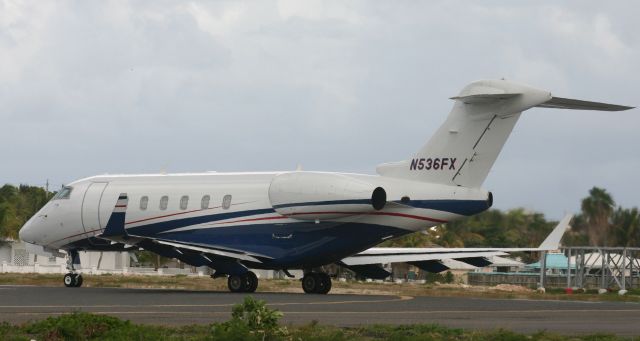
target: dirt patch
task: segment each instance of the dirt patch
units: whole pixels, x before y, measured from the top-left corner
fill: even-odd
[[[536,291],[529,288],[521,286],[509,284],[500,284],[493,287],[487,287],[491,290],[501,291],[512,292],[516,292],[531,293]]]

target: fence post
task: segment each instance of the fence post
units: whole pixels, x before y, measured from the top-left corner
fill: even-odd
[[[618,293],[620,294],[618,295],[624,295],[627,293],[626,286],[626,272],[627,254],[627,250],[628,249],[624,248],[622,254],[622,261],[621,282],[621,288]]]
[[[571,248],[567,248],[567,282],[566,289],[570,289],[571,287]]]
[[[545,292],[545,287],[546,267],[546,257],[547,253],[546,251],[542,251],[540,257],[540,280],[538,288],[538,292],[539,291],[543,293]]]

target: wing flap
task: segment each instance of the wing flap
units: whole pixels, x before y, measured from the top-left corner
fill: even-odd
[[[262,263],[260,260],[250,255],[246,254],[230,252],[216,249],[197,246],[176,242],[172,242],[158,239],[154,241],[163,245],[170,246],[181,249],[185,249],[193,251],[201,252],[229,258],[233,258],[241,260]]]

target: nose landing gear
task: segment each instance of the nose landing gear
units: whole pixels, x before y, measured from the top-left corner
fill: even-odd
[[[70,272],[64,275],[63,282],[66,287],[81,287],[83,283],[83,279],[81,274],[77,273],[74,265],[76,264],[80,265],[80,261],[79,254],[77,250],[69,250],[67,256],[67,268]]]

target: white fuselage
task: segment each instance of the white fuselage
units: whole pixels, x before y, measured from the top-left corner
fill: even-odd
[[[277,263],[280,259],[292,265],[310,257],[331,260],[350,255],[394,237],[419,230],[485,210],[491,205],[488,192],[484,190],[417,182],[378,176],[336,173],[301,172],[237,173],[211,173],[192,174],[118,175],[96,176],[76,181],[67,186],[70,191],[67,198],[54,199],[39,211],[21,230],[21,239],[53,249],[90,249],[98,246],[96,237],[102,233],[120,193],[128,193],[129,205],[126,212],[126,230],[133,235],[239,250],[265,256]],[[370,207],[370,193],[367,186],[385,189],[387,203],[383,209],[375,210]],[[281,204],[288,198],[292,198],[292,204]],[[347,200],[353,196],[361,200]]]

